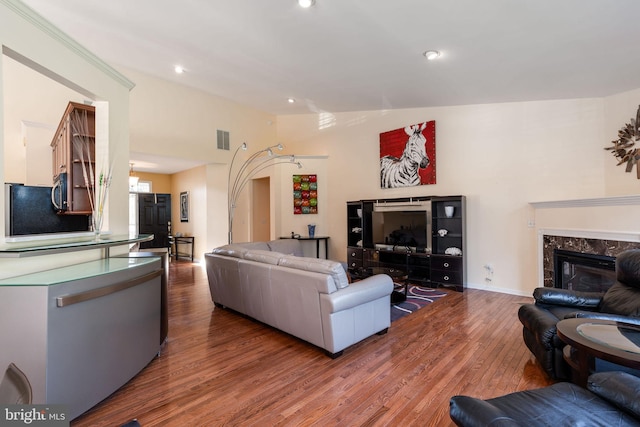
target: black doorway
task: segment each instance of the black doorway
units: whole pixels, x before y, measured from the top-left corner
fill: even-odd
[[[171,220],[171,194],[144,193],[138,195],[138,224],[139,234],[154,234],[154,240],[140,243],[140,248],[169,248],[169,224]]]

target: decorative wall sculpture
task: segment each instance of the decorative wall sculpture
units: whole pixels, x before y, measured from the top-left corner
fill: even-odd
[[[636,165],[637,173],[637,178],[640,179],[640,155],[640,151],[638,148],[634,148],[635,142],[640,139],[640,132],[639,128],[640,124],[640,107],[639,105],[635,119],[631,118],[629,123],[628,123],[618,131],[618,138],[619,139],[612,141],[613,147],[605,147],[605,150],[610,150],[614,156],[618,161],[617,166],[626,163],[625,172],[631,172],[634,165]]]
[[[314,175],[293,175],[293,190],[294,214],[317,214],[318,210],[317,175],[313,174]]]
[[[380,168],[381,188],[392,188],[432,184],[436,183],[435,121],[429,121],[386,132],[380,134]]]

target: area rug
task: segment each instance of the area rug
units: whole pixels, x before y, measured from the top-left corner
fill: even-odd
[[[391,323],[410,314],[428,305],[433,302],[446,296],[447,293],[435,289],[419,287],[420,286],[409,285],[406,301],[391,305]]]

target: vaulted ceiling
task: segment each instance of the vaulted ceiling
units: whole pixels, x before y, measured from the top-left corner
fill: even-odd
[[[28,5],[110,64],[119,65],[200,89],[275,114],[354,111],[604,96],[640,87],[640,58],[636,44],[640,39],[640,2],[636,0],[539,0],[535,1],[479,0],[316,0],[315,6],[302,10],[295,0],[121,0],[99,1],[75,0],[23,0]],[[422,52],[433,49],[442,52],[438,60],[428,61]],[[174,65],[183,65],[185,72],[179,75],[174,72]]]

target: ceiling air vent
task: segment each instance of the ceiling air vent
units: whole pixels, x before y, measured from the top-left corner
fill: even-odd
[[[229,143],[229,131],[217,130],[217,148],[223,150],[230,150]]]

